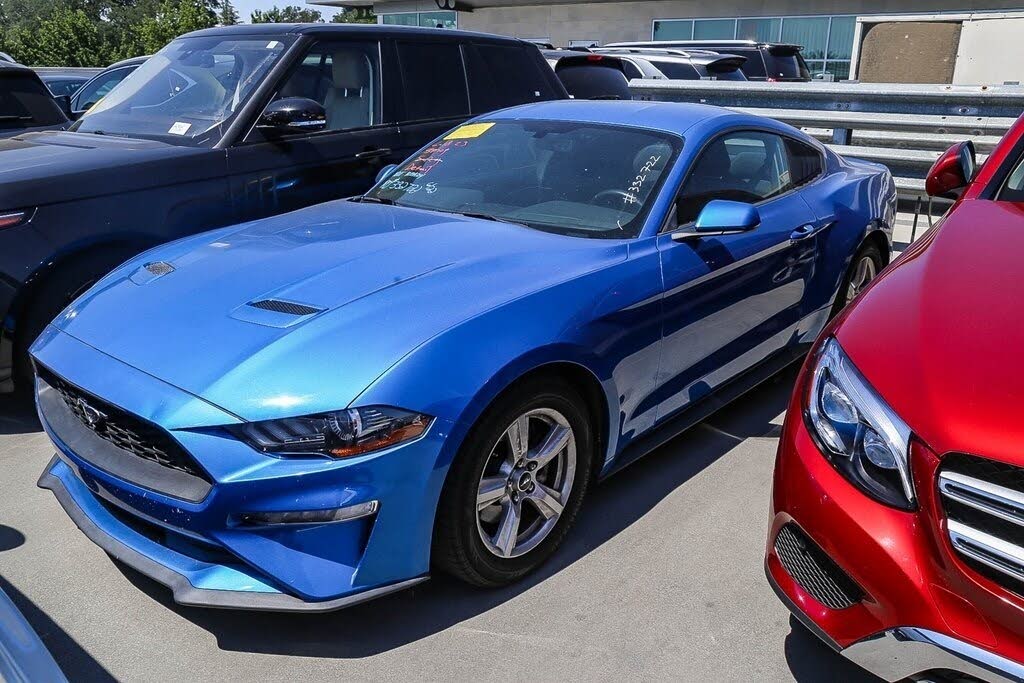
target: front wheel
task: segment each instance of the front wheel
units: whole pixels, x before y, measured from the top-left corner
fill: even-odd
[[[434,545],[434,561],[441,569],[468,583],[480,586],[498,586],[513,582],[540,566],[560,545],[577,514],[589,485],[594,441],[585,406],[576,391],[566,382],[529,380],[498,400],[471,430],[449,474],[440,502]]]
[[[859,248],[852,261],[837,293],[831,316],[835,317],[864,290],[883,268],[883,258],[878,246],[873,243],[865,243]]]

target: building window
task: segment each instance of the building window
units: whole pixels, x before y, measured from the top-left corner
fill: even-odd
[[[427,27],[457,28],[457,11],[435,11],[433,12],[415,12],[378,14],[378,23],[390,25],[397,25]]]
[[[718,19],[704,18],[655,20],[653,27],[653,40],[712,40],[745,39],[769,42],[795,43],[804,46],[803,55],[812,74],[832,73],[836,80],[848,79],[853,48],[853,39],[856,22],[855,15],[834,16],[744,17],[736,19]]]

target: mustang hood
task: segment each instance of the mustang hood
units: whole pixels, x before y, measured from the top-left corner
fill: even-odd
[[[55,323],[67,333],[102,352],[250,420],[339,409],[346,406],[387,369],[422,342],[469,317],[523,295],[625,257],[623,243],[563,237],[508,224],[374,205],[336,202],[233,228],[220,230],[159,247],[132,260],[102,280],[67,310]]]
[[[1024,326],[1020,323],[1024,305],[1021,286],[1024,251],[1024,210],[1009,203],[974,200],[963,202],[866,293],[839,328],[838,339],[853,361],[894,410],[938,453],[955,451],[987,456],[1024,466],[1024,423],[1019,410],[1024,393]]]
[[[223,151],[182,147],[159,142],[98,135],[63,132],[25,133],[10,139],[0,140],[0,210],[31,207],[131,191],[150,187],[204,179],[224,175],[226,162]]]

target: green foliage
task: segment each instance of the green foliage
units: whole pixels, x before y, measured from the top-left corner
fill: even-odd
[[[231,0],[223,0],[218,18],[220,25],[225,26],[237,25],[240,21],[240,17]]]
[[[193,31],[217,26],[218,18],[212,5],[206,0],[163,0],[155,15],[143,21],[139,29],[139,33],[143,53],[154,53],[179,35]]]
[[[350,23],[373,24],[377,24],[377,19],[372,9],[368,8],[351,8],[335,14],[331,21],[333,23]]]
[[[46,17],[31,27],[19,22],[4,33],[4,51],[10,53],[23,63],[35,65],[66,66],[91,66],[103,59],[104,46],[96,24],[82,9],[72,9],[66,6],[57,6]]]
[[[290,5],[283,8],[275,6],[269,10],[263,11],[257,10],[251,13],[251,23],[255,24],[260,23],[322,23],[323,19],[319,11]]]

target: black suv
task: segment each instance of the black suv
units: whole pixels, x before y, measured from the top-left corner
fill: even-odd
[[[401,161],[444,131],[474,115],[517,104],[563,98],[569,96],[534,45],[518,40],[458,31],[370,25],[265,25],[234,26],[195,32],[176,39],[121,82],[66,132],[26,134],[0,143],[0,315],[0,390],[9,390],[30,376],[26,350],[35,337],[76,295],[122,261],[158,243],[216,227],[246,221],[364,192],[384,165]]]
[[[6,138],[27,132],[60,129],[70,124],[68,119],[50,91],[34,71],[25,67],[0,60],[0,138]]]
[[[812,80],[808,66],[801,53],[803,48],[799,45],[761,42],[750,40],[684,40],[682,41],[656,41],[613,43],[605,47],[672,48],[679,48],[687,50],[706,50],[738,56],[747,58],[742,66],[742,70],[748,81],[758,81],[806,82]]]

